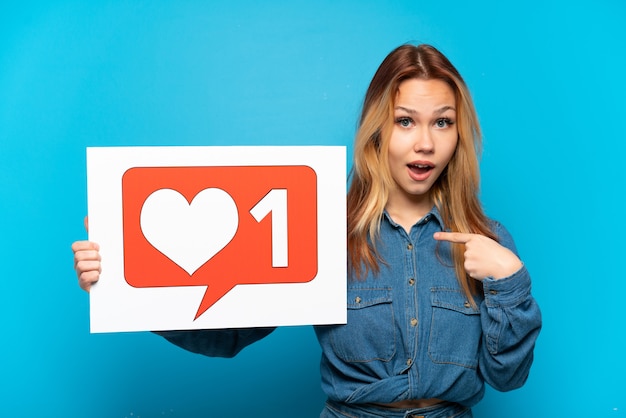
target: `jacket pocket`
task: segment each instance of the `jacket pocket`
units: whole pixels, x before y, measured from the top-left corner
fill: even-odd
[[[429,356],[434,363],[451,364],[474,369],[478,367],[478,354],[482,332],[480,316],[480,311],[472,306],[463,292],[457,289],[443,288],[431,288],[432,317],[428,349]]]
[[[334,352],[341,359],[346,362],[388,361],[395,355],[395,329],[392,305],[391,288],[366,288],[364,289],[348,289],[347,316],[347,324],[334,327],[330,335],[330,342]]]

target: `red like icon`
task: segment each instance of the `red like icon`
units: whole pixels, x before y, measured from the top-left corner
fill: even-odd
[[[195,316],[196,319],[238,284],[299,283],[312,281],[317,273],[317,179],[314,170],[307,166],[212,166],[208,167],[138,167],[127,170],[122,179],[124,258],[124,273],[126,281],[134,287],[208,286]]]

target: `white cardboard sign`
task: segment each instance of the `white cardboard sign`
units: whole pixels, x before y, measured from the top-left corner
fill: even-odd
[[[89,239],[100,244],[102,268],[99,282],[92,287],[90,294],[91,332],[148,331],[346,323],[346,261],[345,146],[233,146],[229,147],[101,147],[87,148]]]

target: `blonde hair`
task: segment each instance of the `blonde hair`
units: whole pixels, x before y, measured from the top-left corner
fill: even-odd
[[[481,137],[479,123],[469,91],[458,71],[443,54],[430,45],[402,45],[388,55],[377,70],[367,90],[354,145],[354,160],[347,199],[348,217],[348,248],[350,269],[361,279],[369,270],[378,273],[381,259],[376,248],[382,216],[393,182],[388,163],[388,150],[393,124],[394,102],[401,83],[408,79],[437,79],[446,82],[452,89],[456,98],[458,138],[457,147],[447,167],[437,180],[430,191],[433,202],[441,214],[445,227],[455,232],[476,233],[497,239],[489,226],[489,221],[483,212],[478,196],[479,182],[479,166],[478,159],[481,149]],[[471,302],[478,287],[477,282],[466,274],[464,267],[464,245],[452,244],[453,262],[458,282]]]

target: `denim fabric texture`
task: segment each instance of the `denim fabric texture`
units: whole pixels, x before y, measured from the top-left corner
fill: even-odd
[[[445,402],[432,406],[424,408],[401,410],[394,410],[386,408],[381,408],[374,406],[357,404],[353,405],[328,401],[324,409],[320,415],[320,418],[472,418],[473,416],[471,409],[455,403]]]
[[[376,246],[384,261],[377,275],[371,273],[362,279],[348,278],[347,325],[316,326],[315,331],[322,349],[321,370],[322,388],[331,402],[352,404],[391,403],[405,400],[437,398],[471,407],[483,398],[485,382],[501,392],[521,387],[527,379],[533,359],[533,348],[541,327],[541,316],[539,308],[531,294],[531,280],[525,265],[511,276],[498,280],[488,278],[483,281],[483,293],[474,297],[477,306],[473,307],[458,284],[452,263],[450,243],[435,241],[432,234],[443,229],[439,212],[435,209],[413,226],[409,234],[386,214],[381,222],[380,239]],[[232,356],[247,345],[269,334],[271,329],[184,332],[162,332],[158,334],[188,350],[212,356]],[[516,252],[512,237],[500,223],[493,222],[492,227],[502,245]]]
[[[505,391],[521,387],[527,378],[532,361],[535,342],[541,326],[541,313],[531,294],[531,284],[528,272],[524,266],[510,277],[498,280],[488,278],[483,281],[483,294],[475,297],[476,307],[472,306],[459,285],[454,271],[450,243],[436,241],[432,234],[443,229],[439,212],[435,209],[413,226],[409,234],[386,214],[382,221],[377,248],[385,262],[377,275],[370,273],[363,281],[350,277],[348,283],[348,320],[346,325],[315,327],[323,351],[321,365],[322,387],[331,400],[348,403],[391,403],[403,400],[438,398],[472,407],[483,397],[485,380],[497,390]],[[516,252],[511,236],[500,223],[493,222],[492,226],[502,245]]]

